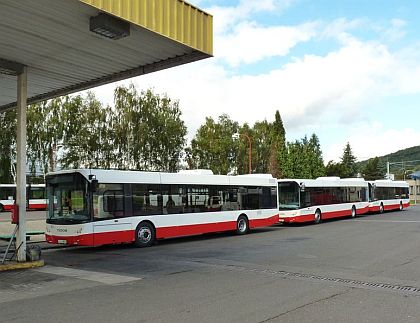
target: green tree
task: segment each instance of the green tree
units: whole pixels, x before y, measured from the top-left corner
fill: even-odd
[[[329,161],[325,168],[326,175],[329,176],[333,176],[344,177],[344,169],[342,164],[338,162],[339,163],[336,163],[331,160],[332,161]]]
[[[16,174],[15,161],[16,163],[16,135],[17,119],[16,110],[15,109],[11,110],[8,110],[0,113],[0,183],[11,183],[15,182]]]
[[[286,161],[284,169],[284,176],[287,178],[306,178],[306,174],[308,173],[305,169],[304,151],[302,142],[300,140],[296,140],[293,142],[288,142],[286,147],[287,150]]]
[[[174,101],[166,96],[161,96],[150,90],[138,93],[132,84],[128,87],[120,86],[115,89],[114,96],[114,104],[115,112],[112,119],[115,141],[115,152],[117,159],[117,167],[125,169],[134,169],[168,171],[176,171],[179,167],[181,154],[185,144],[185,138],[187,131],[186,127],[182,119],[178,101]]]
[[[322,153],[318,137],[314,133],[309,140],[306,136],[300,140],[293,142],[287,144],[287,156],[285,166],[285,176],[291,178],[314,178],[325,175],[325,168],[323,164]]]
[[[59,120],[63,128],[62,141],[62,155],[60,155],[59,162],[63,168],[79,168],[84,166],[83,160],[85,153],[83,150],[83,146],[88,138],[83,136],[84,132],[83,128],[86,126],[86,122],[84,113],[85,109],[83,106],[84,102],[83,97],[79,95],[75,96],[69,97],[64,97],[60,106],[60,115]],[[55,149],[59,149],[59,146],[55,146]],[[58,150],[55,154],[58,155]]]
[[[367,180],[373,180],[382,179],[384,178],[384,174],[381,169],[379,165],[379,159],[380,158],[376,157],[372,159],[369,159],[366,165],[362,171],[363,177]]]
[[[109,106],[103,107],[100,101],[97,100],[93,93],[89,92],[85,97],[76,96],[67,100],[63,106],[63,112],[62,116],[65,124],[71,124],[70,127],[64,130],[64,149],[61,161],[64,167],[109,168],[113,166],[115,161],[113,140],[111,139],[112,127],[111,122],[112,110]]]
[[[307,145],[308,145],[307,151],[310,174],[310,178],[316,178],[321,176],[325,176],[325,168],[322,156],[322,151],[320,145],[319,138],[315,135],[317,134],[312,134],[311,138],[309,140]]]
[[[282,119],[278,110],[277,110],[275,114],[275,120],[272,126],[272,140],[270,150],[269,159],[268,172],[272,174],[275,178],[284,178],[286,172],[287,154],[285,134],[285,131]]]
[[[201,168],[210,169],[216,174],[225,174],[229,173],[234,169],[238,148],[238,142],[233,139],[233,135],[238,132],[238,124],[230,119],[228,115],[224,114],[219,117],[217,121],[210,117],[207,117],[204,124],[198,129],[195,136],[191,142],[191,147],[187,150],[187,154],[190,168]]]
[[[357,173],[356,161],[356,157],[354,156],[350,145],[348,141],[343,151],[343,154],[341,158],[341,163],[343,168],[343,172],[342,177],[347,178],[351,177],[355,177]]]
[[[260,144],[264,142],[258,142],[257,136],[261,138],[263,129],[263,126],[260,127],[260,133],[256,136],[254,128],[256,127],[252,128],[246,123],[239,127],[238,128],[238,132],[239,136],[236,142],[237,146],[236,155],[236,174],[246,174],[255,172],[255,166],[259,164],[260,168],[262,163],[257,162],[257,158],[261,158],[261,154],[263,154],[264,148],[258,147],[259,143]],[[250,171],[249,160],[251,156],[251,169]],[[259,156],[257,156],[257,151],[258,149]]]
[[[68,99],[68,97],[63,97],[28,106],[27,112],[28,159],[30,171],[34,177],[37,171],[41,171],[43,175],[56,169],[58,151],[63,137],[63,132],[64,128],[62,122],[62,101]]]
[[[265,120],[261,122],[256,122],[252,130],[252,145],[254,146],[252,154],[253,159],[252,166],[252,173],[268,173],[269,171],[270,159],[271,151],[274,147],[273,146],[273,125]]]

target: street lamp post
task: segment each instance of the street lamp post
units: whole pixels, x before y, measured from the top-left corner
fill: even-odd
[[[249,154],[248,152],[249,163],[248,168],[249,166],[249,174],[253,173],[252,172],[252,143],[251,139],[247,134],[243,133],[236,133],[231,137],[234,139],[239,139],[239,138],[241,135],[247,138],[249,146]]]

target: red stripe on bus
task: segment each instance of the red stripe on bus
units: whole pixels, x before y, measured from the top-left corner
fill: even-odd
[[[44,210],[48,207],[47,206],[46,204],[29,204],[28,210],[29,209],[35,209]],[[9,204],[11,205],[5,205],[3,206],[5,211],[11,210],[13,206],[13,204]]]
[[[396,210],[400,208],[400,204],[393,204],[389,205],[384,205],[384,210],[387,211],[392,210]],[[380,206],[371,206],[369,209],[370,212],[379,212],[380,210]],[[410,203],[403,203],[403,208],[406,208],[410,206]]]
[[[329,219],[333,218],[340,217],[350,216],[352,212],[350,208],[349,210],[344,210],[328,212],[322,212],[321,217],[322,215],[322,219]]]
[[[47,242],[55,244],[75,245],[86,246],[93,246],[94,244],[94,235],[92,234],[87,234],[76,236],[56,236],[45,234],[46,240]]]
[[[390,205],[384,205],[384,210],[393,210],[398,209],[400,208],[400,204],[392,204]]]
[[[198,224],[181,226],[165,227],[156,229],[156,235],[158,239],[162,238],[166,238],[184,236],[194,235],[213,232],[228,231],[236,230],[236,221],[230,221],[228,222],[223,222],[202,224]],[[261,227],[270,226],[278,223],[279,219],[278,214],[271,217],[260,219],[253,219],[249,220],[249,224],[250,228],[254,228]]]
[[[46,209],[47,207],[48,206],[44,203],[40,204],[36,204],[32,203],[30,204],[29,205],[29,209]]]
[[[280,217],[280,222],[289,223],[301,223],[314,221],[314,214],[309,214],[307,215],[303,215],[292,217]],[[348,209],[344,210],[327,212],[322,212],[321,217],[322,215],[322,219],[329,219],[348,216],[351,216],[351,209],[347,210]],[[358,215],[365,214],[370,211],[368,205],[367,207],[356,209],[356,214]]]
[[[273,216],[268,218],[260,219],[253,219],[249,220],[249,224],[250,228],[264,227],[271,226],[278,223],[279,221],[279,215],[277,214]]]
[[[314,214],[310,214],[306,215],[303,215],[291,217],[280,217],[279,220],[280,222],[287,223],[301,223],[314,221]]]
[[[162,238],[166,238],[184,236],[194,235],[212,232],[236,230],[236,221],[231,221],[227,222],[212,223],[202,224],[188,225],[182,226],[164,227],[156,229],[156,236],[158,239]]]
[[[356,212],[358,216],[360,214],[365,214],[369,212],[370,209],[369,206],[366,206],[366,207],[359,209],[358,208]]]
[[[373,206],[369,207],[369,212],[379,212],[380,210],[380,206]]]
[[[87,246],[96,246],[110,244],[133,242],[135,237],[135,230],[127,230],[125,231],[119,231],[87,234],[76,236],[60,236],[46,235],[46,241],[50,243],[59,244]],[[224,222],[178,226],[158,228],[156,230],[156,237],[159,239],[195,235],[212,232],[231,231],[236,230],[236,221]],[[250,228],[254,228],[273,225],[278,223],[278,214],[269,218],[249,220]]]
[[[103,245],[108,244],[113,244],[124,243],[133,242],[134,240],[135,234],[134,230],[127,230],[125,231],[106,232],[100,233],[94,233],[93,236],[93,241],[95,246]]]

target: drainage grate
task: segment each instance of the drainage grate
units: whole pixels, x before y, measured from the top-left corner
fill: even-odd
[[[249,272],[261,274],[265,274],[279,276],[284,278],[297,279],[318,282],[329,282],[357,288],[362,288],[374,290],[381,290],[407,293],[420,294],[420,287],[410,286],[377,282],[372,282],[359,280],[325,276],[295,272],[281,271],[283,270],[278,271],[270,269],[246,267],[242,265],[228,264],[211,264],[198,260],[194,261],[188,261],[188,263],[193,263],[196,265],[209,266],[221,268],[220,267],[230,270],[245,272]]]
[[[408,286],[376,282],[371,282],[358,280],[324,276],[309,274],[294,272],[283,271],[279,271],[268,269],[248,268],[239,266],[226,266],[231,268],[236,267],[238,270],[243,271],[266,274],[281,276],[287,278],[291,278],[302,279],[312,281],[322,281],[335,283],[342,284],[347,286],[363,288],[378,290],[385,290],[402,292],[407,293],[416,293],[420,294],[420,287]]]
[[[241,263],[233,264],[229,262],[221,260],[217,263],[209,263],[205,260],[201,259],[178,260],[180,258],[171,260],[175,263],[180,264],[179,263],[197,266],[210,267],[227,270],[242,272],[248,272],[260,274],[264,274],[277,276],[285,278],[296,279],[317,282],[328,282],[356,288],[361,288],[373,290],[378,290],[415,294],[420,295],[420,287],[419,287],[377,282],[372,282],[359,280],[325,276],[295,272],[290,272],[288,271],[259,268],[254,268],[248,267]],[[170,261],[168,257],[165,261]]]

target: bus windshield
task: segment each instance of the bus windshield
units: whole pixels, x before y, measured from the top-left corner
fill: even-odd
[[[69,224],[82,223],[90,221],[88,202],[88,184],[86,179],[79,174],[72,174],[70,175],[65,175],[51,176],[46,178],[48,204],[47,219],[47,223],[56,224]]]
[[[278,185],[279,208],[281,210],[291,210],[298,209],[300,204],[299,197],[300,192],[300,188],[299,184],[293,181],[289,182],[279,182]]]

